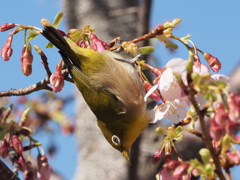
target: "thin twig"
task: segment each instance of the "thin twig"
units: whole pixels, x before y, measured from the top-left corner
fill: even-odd
[[[208,148],[211,154],[211,156],[213,160],[216,167],[216,169],[215,171],[218,176],[220,180],[225,180],[225,178],[223,174],[218,156],[213,147],[207,130],[204,119],[204,113],[201,112],[196,101],[194,97],[194,91],[192,90],[190,90],[188,94],[190,100],[195,109],[196,112],[199,118],[200,124],[201,126],[202,136],[207,148]]]
[[[200,138],[203,139],[203,137],[202,133],[199,132],[199,131],[192,129],[187,129],[187,131],[194,135],[195,135]]]
[[[21,96],[29,94],[33,92],[38,91],[44,89],[51,91],[53,91],[51,90],[53,89],[46,85],[49,84],[49,79],[48,77],[46,78],[41,81],[37,83],[24,88],[16,89],[11,89],[7,91],[1,91],[0,93],[0,97],[13,96]]]
[[[164,25],[159,25],[156,29],[150,32],[149,33],[142,36],[138,38],[134,39],[130,41],[127,42],[130,43],[136,43],[144,40],[148,40],[157,36],[158,35],[162,35],[164,30],[167,29],[162,26]],[[116,38],[112,40],[109,45],[111,48],[109,49],[112,51],[116,50],[118,48],[117,46],[111,47],[116,40],[119,38]]]
[[[41,62],[43,65],[47,73],[48,77],[50,77],[52,73],[48,65],[50,64],[48,63],[46,55],[42,52],[40,55],[42,60]]]
[[[6,121],[7,119],[11,113],[13,108],[13,104],[11,104],[9,108],[4,112],[1,119],[1,123],[7,122]]]
[[[230,173],[230,169],[228,168],[227,168],[225,170],[226,174],[225,172],[226,178],[226,180],[232,180]]]

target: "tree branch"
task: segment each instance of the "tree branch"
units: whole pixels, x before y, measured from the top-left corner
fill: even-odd
[[[20,180],[20,178],[9,169],[4,162],[0,159],[0,179],[3,180]]]
[[[201,126],[202,136],[207,148],[208,148],[211,154],[211,156],[213,160],[216,167],[216,169],[215,171],[218,176],[220,180],[225,180],[225,178],[223,174],[218,156],[213,147],[206,127],[204,118],[204,114],[199,108],[195,99],[194,95],[194,91],[192,90],[190,90],[188,94],[190,100],[195,109],[196,112],[199,118],[200,124]]]

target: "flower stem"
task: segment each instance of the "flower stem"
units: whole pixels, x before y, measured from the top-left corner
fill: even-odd
[[[211,140],[208,133],[204,119],[204,114],[199,108],[195,99],[194,95],[194,91],[192,90],[190,90],[188,94],[190,100],[195,109],[195,110],[198,115],[201,127],[202,135],[204,141],[211,154],[211,156],[213,160],[216,167],[216,169],[215,171],[218,176],[220,180],[225,180],[225,178],[221,169],[220,161],[219,160],[215,150],[212,145]]]

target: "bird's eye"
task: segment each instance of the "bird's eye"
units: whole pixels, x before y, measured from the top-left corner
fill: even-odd
[[[112,142],[116,145],[120,145],[121,143],[121,142],[118,136],[114,135],[112,137]]]

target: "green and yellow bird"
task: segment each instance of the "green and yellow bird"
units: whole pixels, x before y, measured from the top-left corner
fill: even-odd
[[[116,149],[121,152],[128,162],[130,162],[129,153],[130,148],[133,143],[140,134],[147,126],[151,120],[151,116],[149,112],[146,108],[146,103],[144,100],[145,90],[136,70],[130,63],[119,61],[113,58],[116,57],[116,53],[108,51],[100,52],[78,46],[70,38],[64,39],[62,35],[52,26],[45,26],[42,35],[52,43],[56,47],[60,50],[59,52],[70,73],[75,84],[83,96],[88,105],[97,118],[98,124],[107,141]]]

